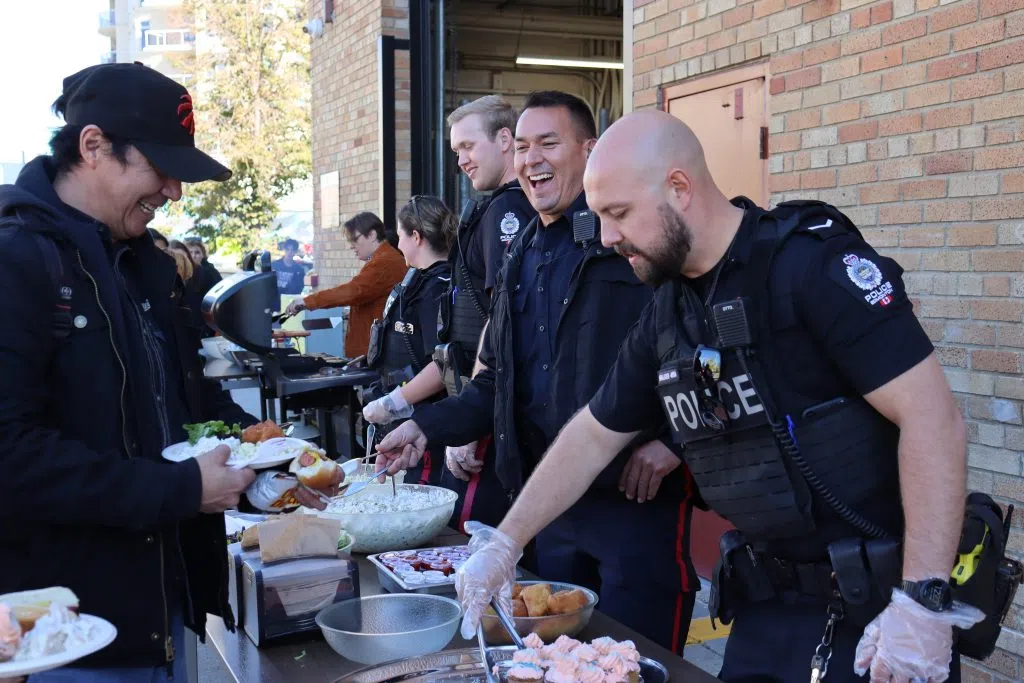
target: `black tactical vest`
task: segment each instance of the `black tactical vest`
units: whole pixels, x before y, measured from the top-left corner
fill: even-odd
[[[403,299],[411,298],[412,291],[423,274],[415,268],[409,268],[403,280],[394,287],[387,300],[381,319],[375,320],[371,328],[371,336],[367,357],[368,368],[379,370],[395,370],[409,366],[415,375],[422,367],[417,356],[415,335],[421,334],[417,327],[419,321],[415,317],[415,311],[405,311],[402,305]]]
[[[452,285],[439,312],[439,341],[457,344],[462,358],[461,368],[472,368],[481,334],[489,316],[489,300],[485,292],[484,278],[474,276],[466,262],[464,247],[473,231],[483,229],[480,223],[490,204],[502,194],[509,191],[522,192],[518,185],[504,185],[489,196],[476,201],[471,212],[460,224],[457,242],[450,255],[452,267]]]
[[[789,236],[803,230],[823,240],[856,231],[856,227],[836,208],[816,202],[787,202],[768,213],[747,200],[741,200],[745,210],[757,212],[756,235],[737,235],[737,239],[752,239],[748,264],[734,276],[743,278],[741,292],[753,343],[735,346],[733,330],[720,329],[727,321],[710,310],[718,301],[713,299],[708,306],[681,280],[661,287],[656,294],[655,307],[659,355],[658,392],[675,441],[685,445],[684,456],[708,506],[740,529],[751,543],[804,537],[823,544],[850,535],[899,534],[902,528],[897,461],[898,430],[860,397],[837,397],[836,408],[813,415],[794,414],[802,403],[773,371],[778,367],[771,360],[786,350],[773,348],[768,301],[790,301],[785,277],[768,280],[773,257]],[[700,381],[695,372],[695,356],[700,344],[722,351],[718,382]],[[729,417],[727,428],[716,432],[702,416],[708,405],[712,383],[719,411]],[[859,527],[835,510],[844,505],[862,518]],[[776,285],[769,299],[769,284]]]

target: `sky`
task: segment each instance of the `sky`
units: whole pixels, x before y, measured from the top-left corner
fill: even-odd
[[[48,151],[47,145],[52,129],[61,125],[62,121],[51,114],[50,107],[60,93],[63,78],[87,66],[99,63],[100,56],[110,50],[110,41],[98,32],[100,13],[110,8],[110,0],[0,0],[0,83],[4,91],[5,106],[0,107],[0,162],[21,162],[23,153],[27,160]]]

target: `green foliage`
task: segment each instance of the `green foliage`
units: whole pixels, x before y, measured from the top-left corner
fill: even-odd
[[[261,232],[270,228],[278,212],[278,201],[290,193],[297,182],[311,175],[311,142],[309,37],[301,31],[305,18],[305,0],[189,0],[184,8],[195,16],[197,40],[193,92],[197,115],[197,144],[222,158],[234,173],[231,179],[225,183],[207,182],[188,187],[182,205],[184,212],[196,221],[195,232],[206,240],[231,250],[251,248],[261,242]]]

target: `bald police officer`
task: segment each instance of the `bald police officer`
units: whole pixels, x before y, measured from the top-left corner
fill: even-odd
[[[914,316],[895,262],[876,253],[841,212],[825,204],[800,202],[765,211],[743,197],[728,200],[711,179],[699,141],[683,123],[658,111],[632,113],[612,126],[594,150],[584,178],[588,201],[602,219],[602,242],[627,257],[640,278],[659,287],[654,301],[631,332],[601,390],[562,431],[500,527],[474,536],[475,553],[456,579],[471,630],[490,596],[507,594],[516,557],[524,544],[577,499],[601,470],[638,431],[667,420],[706,501],[738,528],[724,535],[711,609],[723,621],[735,619],[720,677],[727,681],[959,681],[959,660],[952,657],[952,626],[967,627],[981,618],[980,612],[951,602],[948,580],[958,544],[965,490],[965,426],[930,343]]]

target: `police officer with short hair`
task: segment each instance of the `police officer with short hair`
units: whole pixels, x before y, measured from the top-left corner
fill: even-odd
[[[456,580],[471,629],[489,598],[507,589],[518,550],[577,498],[637,431],[668,422],[706,502],[738,528],[723,535],[710,610],[721,621],[735,620],[720,677],[727,681],[929,681],[960,680],[952,628],[973,625],[982,614],[951,601],[948,580],[958,545],[965,491],[965,428],[930,342],[913,314],[896,262],[876,253],[838,209],[816,202],[787,203],[767,212],[742,196],[728,201],[712,180],[699,142],[682,122],[660,111],[631,113],[608,129],[589,162],[585,183],[591,207],[602,217],[602,241],[626,256],[641,279],[660,286],[653,302],[629,335],[605,384],[558,438],[498,530],[489,530]]]
[[[364,408],[364,417],[372,423],[388,422],[411,406],[446,389],[449,395],[458,395],[473,373],[480,339],[489,315],[491,290],[508,245],[535,214],[515,176],[513,141],[516,115],[514,109],[499,95],[489,95],[463,105],[449,115],[451,145],[460,166],[477,191],[492,194],[466,205],[449,258],[452,274],[450,289],[441,301],[438,338],[444,345],[437,348],[434,358],[413,380]],[[450,525],[460,529],[470,519],[496,525],[508,509],[508,500],[495,474],[493,446],[490,435],[465,446],[448,447],[440,484],[460,494]]]
[[[402,281],[394,287],[386,302],[382,319],[373,321],[366,365],[380,374],[379,392],[390,392],[411,379],[431,362],[431,356],[437,343],[437,325],[438,307],[450,284],[450,268],[448,254],[455,237],[456,219],[441,199],[431,196],[419,195],[412,198],[398,213],[398,249],[404,256],[409,269]],[[440,478],[439,463],[435,465],[429,457],[406,474],[410,483],[438,483]],[[411,414],[410,410],[393,414],[385,424],[385,429],[392,428]],[[438,393],[429,398],[440,398]]]
[[[516,127],[516,170],[530,202],[539,214],[513,243],[495,289],[492,314],[480,359],[486,366],[459,396],[417,409],[412,419],[382,441],[378,460],[396,471],[415,461],[428,440],[461,444],[493,429],[496,439],[497,473],[510,496],[515,496],[560,429],[600,386],[631,326],[651,299],[652,291],[637,279],[626,260],[602,245],[582,188],[583,173],[597,134],[591,110],[578,97],[558,92],[540,92],[529,95]],[[690,482],[678,456],[651,431],[619,447],[619,456],[581,499],[545,529],[536,542],[536,570],[544,580],[581,584],[599,592],[602,611],[667,647],[683,652],[698,581],[689,559]]]

